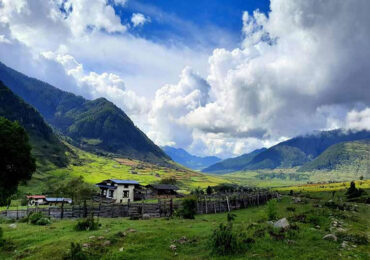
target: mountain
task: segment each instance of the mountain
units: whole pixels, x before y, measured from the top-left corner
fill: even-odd
[[[24,102],[21,98],[16,95],[0,81],[0,116],[4,117],[12,121],[18,121],[25,129],[29,136],[32,149],[32,154],[37,158],[38,165],[45,166],[50,166],[50,164],[60,167],[66,166],[68,162],[66,155],[67,148],[57,137],[49,126],[45,122],[39,113],[31,106]]]
[[[127,157],[155,163],[166,163],[170,158],[146,136],[143,132],[139,130],[125,113],[115,105],[104,98],[100,98],[95,100],[87,100],[82,97],[61,90],[46,83],[33,78],[28,77],[0,63],[0,78],[11,90],[37,109],[48,123],[63,134],[70,137],[74,140],[74,144],[91,151],[101,151],[108,152]]]
[[[232,172],[237,171],[239,171],[245,168],[252,159],[259,154],[264,151],[268,149],[264,148],[261,148],[263,149],[258,149],[246,154],[233,158],[226,159],[222,161],[212,165],[202,170],[202,172],[209,173],[215,173],[220,174]]]
[[[300,166],[314,159],[322,153],[329,147],[332,145],[343,142],[359,140],[370,138],[370,131],[362,130],[364,131],[346,131],[340,129],[336,130],[319,132],[314,134],[296,137],[280,143],[255,156],[244,169],[245,170],[267,169],[282,168],[286,168]]]
[[[364,139],[364,140],[345,142],[332,145],[321,154],[312,161],[308,162],[301,167],[299,171],[331,170],[336,170],[347,171],[366,175],[370,174],[370,139]]]
[[[165,146],[161,148],[163,149],[163,151],[174,161],[191,169],[198,170],[200,170],[209,166],[217,162],[221,161],[221,159],[217,157],[214,156],[200,157],[189,154],[188,152],[181,148],[174,148],[169,146]]]

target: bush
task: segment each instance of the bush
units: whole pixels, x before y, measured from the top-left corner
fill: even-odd
[[[277,218],[277,200],[275,199],[271,199],[273,200],[268,201],[266,210],[267,212],[268,221],[269,220],[276,220]]]
[[[28,223],[30,223],[34,225],[46,225],[51,224],[51,222],[49,218],[45,216],[40,212],[32,212],[34,213],[30,213],[30,215],[28,217]]]
[[[87,260],[88,258],[88,257],[85,252],[83,252],[81,245],[81,244],[72,242],[70,246],[70,250],[68,254],[67,254],[62,258],[65,260]]]
[[[177,179],[174,177],[167,177],[169,178],[164,178],[160,180],[161,185],[162,184],[166,184],[175,185],[177,183]]]
[[[190,196],[188,197],[183,199],[182,204],[182,208],[179,212],[179,215],[186,219],[194,219],[195,214],[196,216],[197,204],[197,200],[194,196]]]
[[[362,189],[357,189],[355,184],[356,183],[352,181],[349,188],[348,189],[345,194],[348,199],[360,197],[363,193],[364,193],[366,192]]]
[[[217,229],[213,231],[213,233],[210,239],[210,245],[212,250],[212,254],[219,255],[226,255],[237,254],[245,250],[247,245],[256,241],[252,238],[248,238],[245,232],[239,232],[237,233],[233,231],[233,221],[236,215],[232,214],[228,214],[228,220],[227,224],[221,223]]]
[[[90,217],[83,219],[79,220],[75,227],[75,230],[78,231],[85,231],[96,230],[99,228],[99,224],[97,220],[95,220],[93,216],[90,216]]]
[[[0,246],[1,248],[4,244],[3,235],[3,231],[1,227],[0,228]]]

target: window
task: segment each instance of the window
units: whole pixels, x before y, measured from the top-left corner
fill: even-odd
[[[128,186],[129,185],[124,185],[124,189],[125,187],[127,190]]]
[[[113,196],[114,191],[113,190],[109,190],[109,196],[108,197],[112,198]]]
[[[128,198],[129,196],[129,191],[123,191],[123,198]]]

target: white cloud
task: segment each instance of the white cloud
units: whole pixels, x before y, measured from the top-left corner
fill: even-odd
[[[370,52],[368,46],[370,39],[370,19],[368,13],[370,2],[366,0],[351,1],[304,1],[272,0],[269,14],[265,15],[256,11],[251,14],[244,12],[242,19],[243,27],[242,32],[243,40],[239,48],[229,49],[215,49],[209,58],[205,51],[190,49],[180,44],[165,46],[132,35],[108,1],[104,0],[90,1],[85,0],[67,1],[19,1],[2,0],[0,11],[0,59],[13,68],[89,98],[106,97],[124,109],[145,132],[158,144],[168,144],[186,148],[195,154],[216,154],[220,156],[236,155],[264,146],[269,146],[286,138],[316,130],[343,127],[362,128],[369,124],[370,90],[369,86]],[[117,1],[113,4],[125,6],[125,1]]]
[[[134,27],[141,26],[142,26],[146,23],[150,22],[151,21],[150,17],[145,17],[143,14],[139,13],[133,13],[131,18],[131,22],[132,22]]]

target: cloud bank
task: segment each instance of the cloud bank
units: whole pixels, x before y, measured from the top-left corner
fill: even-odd
[[[238,155],[260,147],[272,145],[287,138],[317,130],[344,128],[370,129],[370,50],[368,46],[370,39],[370,2],[366,0],[350,1],[306,1],[272,0],[268,16],[257,11],[250,13],[245,12],[241,18],[241,43],[237,43],[234,49],[214,49],[210,56],[204,51],[179,44],[166,46],[130,34],[132,27],[116,14],[113,5],[119,5],[124,9],[126,1],[86,0],[48,1],[0,0],[0,58],[2,62],[29,75],[46,81],[60,88],[91,98],[106,97],[119,106],[159,145],[171,145],[184,148],[198,155],[217,155],[223,157]],[[150,19],[139,12],[126,19],[132,23],[133,28],[141,26]]]

